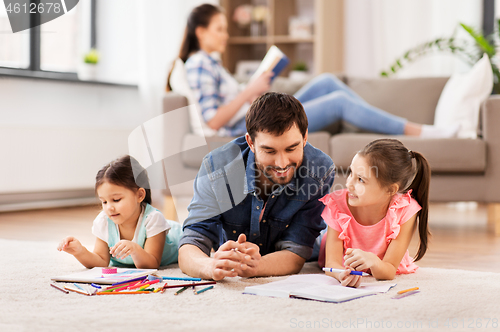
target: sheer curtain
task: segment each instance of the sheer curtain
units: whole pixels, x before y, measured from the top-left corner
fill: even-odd
[[[388,70],[397,58],[401,56],[409,49],[427,41],[440,37],[449,37],[457,27],[459,22],[470,25],[480,31],[482,20],[482,1],[474,0],[349,0],[345,2],[345,71],[347,75],[359,77],[379,77],[382,70]],[[436,52],[407,65],[399,72],[396,77],[437,76],[448,76],[456,72],[462,72],[468,70],[468,65],[452,55],[448,55],[443,52]],[[467,37],[460,27],[458,36]]]

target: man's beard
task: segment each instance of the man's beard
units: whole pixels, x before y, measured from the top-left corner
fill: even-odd
[[[273,184],[278,185],[285,185],[291,182],[297,169],[301,164],[302,160],[298,163],[292,163],[288,165],[284,168],[279,167],[269,166],[264,167],[260,162],[259,163],[256,156],[255,158],[255,162],[257,166],[258,170],[260,174],[256,174],[259,179],[261,174],[264,174],[267,179]],[[290,168],[291,173],[286,178],[278,177],[274,174],[274,170],[281,171],[285,170]]]

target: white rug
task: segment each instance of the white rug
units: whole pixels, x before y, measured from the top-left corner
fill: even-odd
[[[219,282],[214,289],[195,296],[189,290],[177,296],[172,295],[176,290],[170,290],[163,294],[126,295],[118,296],[85,296],[74,293],[65,294],[49,286],[51,276],[80,271],[85,269],[70,255],[56,251],[56,242],[26,242],[0,239],[0,331],[211,331],[254,331],[309,330],[428,331],[470,331],[474,329],[484,331],[500,331],[500,274],[495,273],[423,268],[413,275],[397,276],[397,286],[385,294],[380,294],[337,304],[295,299],[271,298],[241,294],[245,287],[282,279],[277,277],[248,279],[234,278]],[[420,293],[398,300],[390,299],[398,291],[416,286],[420,288]],[[183,276],[176,265],[161,271],[160,275]],[[315,263],[307,263],[301,273],[322,273]]]

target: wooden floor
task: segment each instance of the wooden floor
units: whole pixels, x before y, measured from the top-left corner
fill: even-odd
[[[430,224],[433,235],[429,250],[423,259],[417,263],[421,267],[430,267],[453,268],[480,271],[500,272],[500,237],[493,236],[487,229],[487,222],[486,207],[472,203],[459,203],[457,204],[432,204],[430,211]],[[75,236],[86,246],[93,248],[94,238],[91,232],[92,222],[100,210],[98,206],[79,207],[4,213],[0,213],[0,238],[33,241],[60,241],[66,236],[71,235]],[[410,255],[414,255],[419,244],[416,235],[410,246]],[[182,210],[178,216],[185,216]]]

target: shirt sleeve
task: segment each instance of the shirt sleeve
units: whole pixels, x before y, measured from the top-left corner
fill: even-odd
[[[205,158],[194,181],[193,188],[194,192],[192,200],[188,207],[189,214],[183,225],[183,234],[179,244],[179,248],[185,244],[192,244],[198,247],[208,255],[209,255],[212,248],[216,249],[220,244],[225,242],[225,234],[222,226],[221,217],[221,211],[214,192],[213,191],[205,164]]]
[[[402,212],[401,216],[399,219],[399,224],[401,225],[405,223],[414,215],[421,210],[421,206],[419,204],[415,199],[411,198],[410,203]]]
[[[167,231],[171,228],[170,225],[164,217],[161,212],[157,211],[152,211],[145,220],[146,236],[148,238],[152,237],[164,231]]]
[[[187,80],[190,87],[193,92],[195,99],[199,103],[203,119],[207,122],[211,120],[215,115],[220,104],[218,73],[214,65],[210,64],[208,60],[201,58],[197,58],[190,61],[186,62],[186,66]]]
[[[103,211],[94,219],[92,229],[92,234],[103,241],[107,243],[108,243],[108,222],[107,217],[104,211]]]

